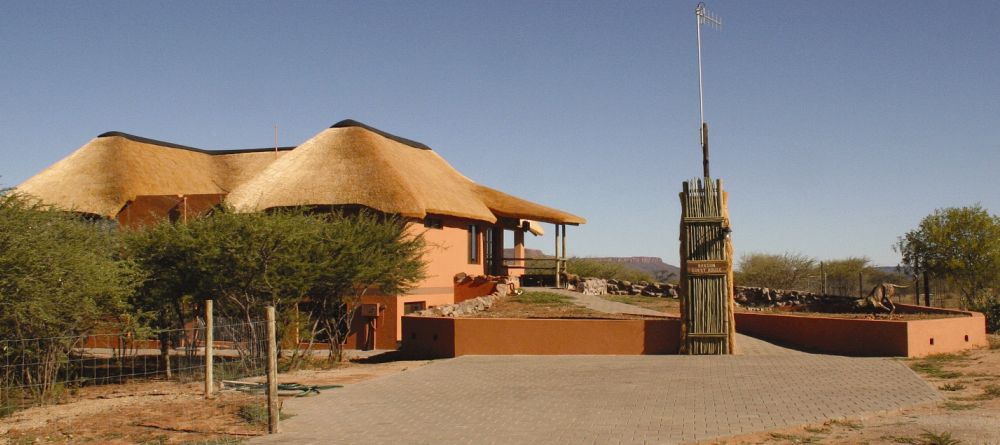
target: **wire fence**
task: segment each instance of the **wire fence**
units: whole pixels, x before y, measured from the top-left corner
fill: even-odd
[[[113,385],[156,380],[174,381],[185,383],[205,378],[206,366],[205,321],[199,318],[183,329],[155,330],[140,336],[133,332],[93,333],[82,335],[42,338],[0,340],[0,416],[28,407],[59,402],[80,388],[101,385]],[[213,378],[215,388],[224,380],[236,380],[266,375],[267,357],[267,322],[263,320],[244,320],[215,318],[213,332]]]

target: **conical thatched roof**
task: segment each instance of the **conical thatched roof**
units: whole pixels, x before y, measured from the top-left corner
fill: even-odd
[[[553,223],[578,224],[586,222],[583,218],[521,199],[475,183],[459,173],[427,146],[348,120],[323,131],[294,149],[269,149],[211,152],[119,133],[106,133],[19,186],[18,190],[36,197],[59,208],[112,217],[129,201],[140,195],[227,194],[226,201],[239,211],[260,211],[272,208],[305,205],[361,205],[384,212],[419,218],[431,213],[494,222],[500,217],[523,218]]]

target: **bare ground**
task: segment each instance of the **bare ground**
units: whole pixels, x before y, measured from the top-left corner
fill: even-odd
[[[735,445],[762,444],[802,444],[806,443],[831,444],[1000,444],[1000,336],[993,335],[991,339],[995,349],[973,350],[963,354],[951,354],[904,361],[929,383],[938,389],[945,401],[939,404],[905,409],[899,412],[838,420],[824,423],[735,437],[705,443]],[[958,442],[948,442],[948,437]]]
[[[234,391],[221,391],[211,400],[204,400],[201,383],[145,382],[83,388],[66,403],[26,409],[0,419],[0,445],[15,445],[40,443],[163,444],[202,443],[235,443],[249,437],[264,434],[266,425],[258,422],[251,423],[239,415],[241,408],[247,406],[263,406],[264,396]],[[425,361],[397,361],[384,363],[349,363],[335,369],[297,371],[280,375],[279,381],[313,385],[350,384],[423,366]]]

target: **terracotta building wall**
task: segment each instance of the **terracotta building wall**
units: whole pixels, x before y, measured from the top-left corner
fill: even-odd
[[[504,319],[482,318],[402,317],[404,336],[402,342],[404,353],[415,358],[440,358],[467,355],[555,355],[576,354],[601,355],[677,354],[680,343],[680,321],[675,318],[636,320],[581,319]]]

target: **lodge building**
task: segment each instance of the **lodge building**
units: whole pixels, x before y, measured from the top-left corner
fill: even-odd
[[[378,332],[352,336],[347,346],[394,349],[401,335],[400,316],[431,306],[453,303],[470,294],[457,292],[453,277],[460,272],[469,275],[520,276],[525,262],[503,259],[505,240],[513,238],[514,258],[523,258],[525,232],[541,235],[540,222],[554,224],[557,229],[585,223],[585,218],[535,203],[478,184],[462,175],[426,145],[384,132],[353,120],[343,120],[296,147],[211,151],[115,132],[104,133],[15,188],[53,207],[115,221],[125,227],[137,227],[161,221],[191,219],[223,203],[240,212],[256,212],[285,207],[339,208],[362,207],[405,218],[409,230],[423,232],[427,243],[427,278],[406,295],[366,296],[364,302],[381,305],[378,317],[370,324]]]

